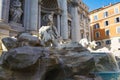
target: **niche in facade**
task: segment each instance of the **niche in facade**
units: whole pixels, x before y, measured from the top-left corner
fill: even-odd
[[[24,0],[10,0],[10,4],[9,15],[9,21],[11,22],[18,23],[22,24],[23,22],[23,4]]]

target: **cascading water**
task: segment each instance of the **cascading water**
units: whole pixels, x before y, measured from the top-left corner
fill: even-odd
[[[107,55],[109,58],[110,63],[116,66],[112,68],[116,68],[113,70],[120,71],[120,69],[117,61],[115,57],[112,53],[108,53]]]
[[[103,80],[120,80],[120,70],[118,64],[118,63],[115,57],[112,53],[108,52],[96,52],[94,53],[95,52],[91,53],[94,55],[94,58],[96,62],[95,63],[96,68],[94,69],[93,73],[97,75],[98,77],[98,75],[102,77]]]
[[[60,55],[56,54],[55,54],[59,64],[60,64],[60,68],[62,69],[64,76],[64,80],[68,80],[67,77],[67,70],[65,69],[66,67],[63,59],[58,56]]]
[[[103,52],[94,52],[96,53],[92,53],[94,57],[95,61],[96,69],[95,71],[99,72],[108,71],[119,71],[119,67],[117,62],[113,54],[112,56],[112,53],[104,52]]]

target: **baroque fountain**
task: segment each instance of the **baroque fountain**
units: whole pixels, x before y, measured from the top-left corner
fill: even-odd
[[[3,53],[1,56],[0,61],[0,80],[103,80],[100,76],[93,73],[93,72],[108,71],[116,71],[118,70],[118,66],[116,63],[116,59],[112,56],[109,54],[105,54],[101,56],[101,53],[100,55],[96,54],[92,54],[89,50],[77,42],[68,41],[64,41],[59,35],[57,31],[57,30],[53,24],[52,19],[52,15],[54,14],[47,14],[45,19],[47,19],[47,21],[46,26],[42,26],[39,31],[39,37],[34,36],[31,34],[26,32],[20,33],[16,37],[16,38],[7,37],[2,39],[2,41],[4,45],[7,49],[9,51]]]

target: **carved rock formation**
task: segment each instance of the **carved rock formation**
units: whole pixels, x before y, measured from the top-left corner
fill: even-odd
[[[55,44],[59,44],[54,46],[46,45],[46,43],[44,47],[41,46],[44,46],[40,44],[42,40],[28,33],[22,33],[17,36],[17,39],[9,38],[5,38],[2,40],[4,45],[5,45],[8,50],[8,51],[3,53],[0,59],[0,68],[1,66],[0,78],[4,80],[10,79],[11,80],[52,80],[76,80],[93,79],[100,80],[102,79],[97,79],[95,75],[90,76],[92,70],[93,71],[116,71],[118,67],[116,63],[116,62],[115,58],[111,56],[106,54],[98,57],[97,54],[91,54],[89,50],[84,47],[80,44],[76,42],[64,42],[64,44],[60,44],[59,42],[59,38],[55,38],[55,36],[50,34],[51,33],[47,33],[48,35],[44,34],[44,37],[43,42],[47,41],[45,40],[47,39],[52,41],[51,44],[54,44],[54,41],[56,40]],[[46,30],[42,32],[45,33],[47,29],[44,29]],[[7,78],[6,79],[3,75],[7,76]],[[53,31],[52,31],[53,33],[55,32]],[[48,36],[49,34],[50,38]],[[81,76],[82,74],[82,78]]]
[[[6,48],[9,50],[17,47],[17,39],[8,37],[4,38],[3,37],[2,41]]]
[[[32,45],[33,46],[18,45],[17,49],[16,47],[12,48],[12,45],[8,52],[3,53],[2,57],[1,58],[1,63],[3,68],[7,69],[7,72],[9,72],[10,78],[14,78],[16,80],[53,80],[75,80],[74,77],[74,75],[89,75],[90,71],[95,67],[95,62],[92,55],[91,54],[86,48],[82,47],[79,43],[75,42],[70,42],[72,43],[66,43],[58,45],[60,46],[52,47],[40,47]],[[17,39],[18,44],[20,44],[19,41],[24,41],[25,39],[29,42],[28,43],[32,40],[30,35],[26,37],[18,37],[18,41]],[[34,39],[37,40],[37,39],[38,38]],[[3,43],[6,44],[8,43]]]

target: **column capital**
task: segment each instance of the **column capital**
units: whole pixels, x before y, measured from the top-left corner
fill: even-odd
[[[76,7],[79,6],[78,0],[72,0],[71,2],[72,6]]]

